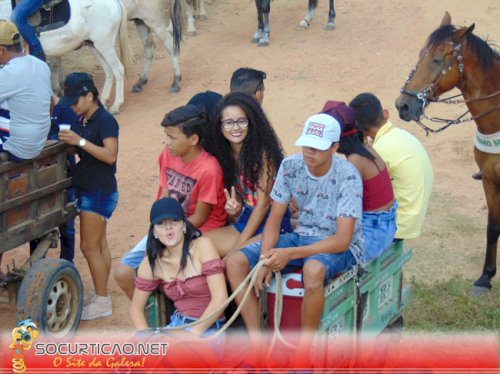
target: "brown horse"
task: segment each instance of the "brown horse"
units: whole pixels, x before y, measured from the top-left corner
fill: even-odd
[[[488,207],[487,239],[485,260],[482,275],[474,283],[472,293],[476,294],[491,290],[491,279],[496,275],[496,266],[497,244],[500,231],[500,55],[486,42],[472,33],[474,26],[457,28],[451,25],[451,16],[446,12],[440,27],[431,34],[427,43],[421,52],[417,64],[408,77],[399,97],[396,101],[396,106],[402,119],[406,121],[414,120],[429,132],[438,132],[449,126],[470,120],[475,120],[477,127],[474,154],[476,162],[483,174],[482,180]],[[431,102],[442,102],[455,103],[462,100],[439,99],[439,95],[454,88],[459,88],[470,113],[466,119],[467,112],[455,120],[430,118],[425,115],[425,107]],[[445,123],[443,127],[433,130],[424,125],[420,121],[421,116],[433,121]]]

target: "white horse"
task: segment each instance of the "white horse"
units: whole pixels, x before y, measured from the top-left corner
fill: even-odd
[[[42,32],[40,36],[40,41],[47,56],[60,56],[83,45],[88,45],[92,50],[103,67],[105,74],[104,86],[101,92],[101,100],[104,104],[109,99],[114,78],[116,86],[114,103],[110,108],[111,113],[118,113],[120,107],[124,100],[124,73],[133,60],[127,30],[127,12],[122,3],[116,0],[68,0],[71,11],[71,16],[67,24],[60,28]],[[119,39],[121,59],[117,55],[115,48],[117,38]],[[9,19],[10,15],[2,14],[3,18]],[[10,3],[10,0],[2,0],[2,2]],[[4,5],[1,9],[8,8]]]
[[[148,80],[154,53],[155,46],[152,35],[153,32],[161,42],[171,57],[174,75],[169,91],[173,93],[180,91],[181,72],[178,59],[179,55],[180,45],[182,39],[183,17],[183,12],[181,0],[149,0],[145,1],[137,0],[121,0],[127,11],[128,19],[134,21],[141,41],[144,48],[144,64],[138,81],[133,85],[132,92],[141,92]],[[62,73],[60,59],[56,60],[52,59],[52,64],[53,72],[59,72],[59,82],[62,78]],[[53,87],[62,84],[53,81]]]
[[[136,25],[138,33],[144,48],[144,63],[139,80],[134,84],[132,92],[141,92],[143,87],[148,81],[155,46],[153,40],[151,31],[156,35],[170,55],[174,73],[174,78],[169,90],[172,94],[180,90],[181,72],[178,59],[182,37],[183,19],[183,12],[181,0],[122,0],[128,14],[128,18],[134,21]],[[171,26],[171,31],[169,31],[169,23]]]
[[[67,52],[85,45],[90,47],[103,67],[105,74],[105,81],[100,100],[104,103],[109,99],[114,76],[116,86],[114,104],[109,110],[113,113],[118,113],[120,107],[124,100],[124,73],[133,61],[125,22],[132,19],[135,23],[144,49],[145,62],[139,80],[133,87],[133,92],[139,92],[148,79],[154,50],[154,45],[151,30],[156,35],[170,54],[174,72],[174,79],[169,92],[178,92],[180,88],[181,73],[178,59],[180,44],[182,36],[182,12],[180,0],[68,0],[71,8],[71,16],[69,22],[62,28],[41,33],[40,40],[47,56],[50,56],[53,69],[53,89],[57,93],[62,82],[61,56]],[[8,19],[11,11],[10,0],[0,0],[0,18]],[[121,62],[116,53],[115,46],[117,35],[119,35],[121,58]],[[172,34],[168,29],[170,21],[172,25]],[[9,13],[5,15],[6,7]]]

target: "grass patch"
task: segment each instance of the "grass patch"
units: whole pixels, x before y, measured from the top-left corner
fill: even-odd
[[[418,281],[413,277],[410,282],[413,287],[413,301],[404,312],[405,327],[406,331],[440,331],[447,332],[470,331],[500,331],[500,290],[497,286],[488,294],[478,297],[469,297],[469,291],[473,281],[459,276],[455,276],[451,279],[430,284]]]

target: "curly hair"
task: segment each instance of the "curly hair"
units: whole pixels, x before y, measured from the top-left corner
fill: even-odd
[[[266,161],[269,168],[267,177],[268,185],[274,177],[284,157],[282,145],[259,103],[251,95],[235,92],[227,95],[220,100],[213,112],[209,127],[205,149],[215,156],[223,170],[225,187],[229,188],[235,185],[240,173],[244,174],[246,182],[257,188],[264,189],[257,184]],[[232,155],[230,142],[225,138],[222,132],[221,122],[223,110],[229,106],[236,106],[242,109],[248,119],[248,133],[243,143],[240,156],[239,165]]]

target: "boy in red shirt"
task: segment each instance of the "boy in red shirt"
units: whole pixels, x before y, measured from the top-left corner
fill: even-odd
[[[161,124],[166,134],[166,147],[159,157],[160,171],[160,184],[157,198],[172,197],[178,200],[190,222],[201,231],[205,232],[226,225],[227,215],[224,208],[225,202],[223,175],[220,166],[215,158],[198,145],[207,124],[207,111],[204,106],[184,105],[166,114]],[[134,292],[134,274],[145,254],[147,236],[145,236],[134,248],[123,257],[118,266],[114,271],[115,280],[131,300]],[[208,91],[203,95],[215,98],[215,93]]]

